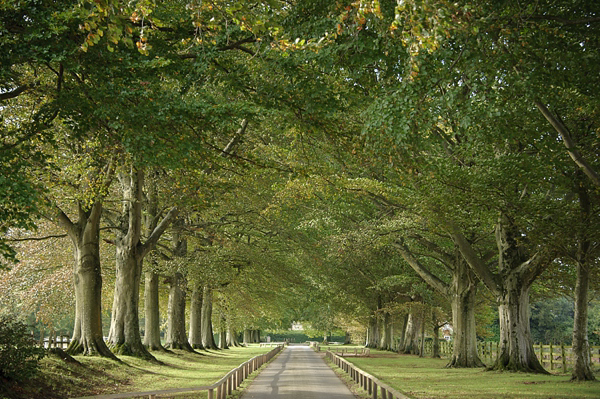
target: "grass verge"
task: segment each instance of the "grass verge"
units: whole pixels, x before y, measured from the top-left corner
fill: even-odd
[[[600,398],[600,382],[590,382],[574,383],[570,382],[570,374],[539,375],[535,374],[485,371],[481,369],[444,369],[447,360],[440,359],[422,358],[411,355],[401,355],[385,351],[371,350],[371,357],[347,357],[348,361],[413,399],[503,399],[524,398],[549,399]],[[600,380],[600,371],[595,374]]]
[[[18,385],[5,381],[0,381],[0,399],[18,399],[41,398],[53,399],[127,392],[135,392],[207,385],[214,383],[229,371],[254,356],[268,352],[273,348],[261,348],[257,346],[251,346],[247,348],[234,348],[218,351],[200,351],[193,353],[176,350],[171,353],[156,352],[152,354],[163,364],[152,363],[133,357],[121,356],[122,363],[98,357],[75,356],[80,364],[65,362],[54,354],[42,360],[39,374],[35,379]],[[206,398],[208,394],[204,392],[171,397],[184,398]]]

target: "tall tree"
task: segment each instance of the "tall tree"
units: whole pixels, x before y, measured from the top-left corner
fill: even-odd
[[[156,226],[144,242],[142,237],[143,223],[142,210],[143,200],[144,170],[139,168],[132,167],[128,171],[121,172],[119,179],[123,193],[123,207],[115,241],[116,249],[116,273],[117,279],[115,283],[114,300],[112,310],[111,326],[108,340],[113,353],[136,356],[146,358],[153,358],[142,344],[140,333],[139,318],[139,289],[141,280],[144,257],[152,250],[173,219],[177,216],[177,208],[172,208]]]

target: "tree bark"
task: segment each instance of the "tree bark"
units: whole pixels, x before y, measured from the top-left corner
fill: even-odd
[[[404,337],[404,341],[402,345],[402,353],[407,354],[418,354],[418,333],[420,325],[414,314],[411,309],[408,318],[406,325]]]
[[[221,310],[220,315],[220,319],[219,340],[219,346],[218,344],[219,349],[229,349],[227,342],[227,321],[224,313]]]
[[[191,294],[190,311],[189,341],[193,349],[204,349],[202,342],[202,332],[201,328],[202,324],[203,285],[199,283],[195,283]]]
[[[377,319],[378,317],[376,313],[374,313],[369,320],[369,323],[367,333],[367,340],[366,347],[371,348],[378,348],[379,338],[378,324]]]
[[[408,312],[403,315],[402,320],[402,327],[400,330],[400,336],[398,340],[396,351],[399,353],[403,353],[405,349],[405,342],[406,332],[408,324],[410,314]]]
[[[142,261],[139,257],[136,250],[126,245],[117,244],[116,265],[116,278],[110,330],[108,339],[111,350],[117,354],[139,357],[144,359],[155,360],[142,343],[140,332],[139,315],[139,289],[141,281]]]
[[[246,346],[252,342],[252,337],[251,330],[249,329],[244,329],[243,336],[243,344]]]
[[[194,352],[187,339],[185,327],[185,310],[186,302],[185,279],[182,274],[177,272],[169,280],[168,318],[167,323],[167,333],[166,337],[165,348],[170,349],[180,349]]]
[[[73,223],[64,212],[60,211],[57,216],[58,223],[65,229],[73,244],[74,250],[74,268],[73,273],[76,304],[75,308],[75,321],[72,339],[67,351],[71,355],[78,354],[103,356],[118,360],[114,354],[108,348],[103,339],[102,323],[101,300],[102,283],[99,244],[100,217],[102,212],[102,203],[98,201],[94,203],[89,210],[85,210],[81,204],[78,205],[79,217],[77,222]]]
[[[392,342],[391,344],[392,336],[392,325],[391,316],[388,312],[384,312],[381,318],[381,325],[380,329],[381,333],[381,338],[379,344],[379,349],[384,350],[391,350]]]
[[[573,347],[574,365],[571,377],[571,381],[588,381],[595,380],[591,362],[588,337],[588,297],[591,261],[590,251],[592,244],[587,237],[588,224],[592,208],[588,191],[584,184],[578,184],[578,190],[582,223],[579,230],[577,240],[578,247],[576,257],[576,271],[575,302],[574,326],[573,331]]]
[[[425,337],[425,324],[426,326],[425,319],[425,308],[423,308],[421,320],[422,320],[421,325],[420,338],[419,353],[419,357],[424,357]]]
[[[500,339],[499,354],[495,363],[490,369],[541,373],[548,374],[535,355],[530,331],[529,294],[530,286],[543,269],[541,261],[528,257],[526,251],[518,244],[519,232],[506,216],[501,216],[496,229],[496,238],[499,250],[499,272],[502,277],[500,295],[497,296],[499,305]]]
[[[478,281],[476,277],[463,259],[457,257],[450,287],[454,335],[453,342],[453,353],[451,358],[446,367],[459,367],[464,368],[485,367],[485,365],[478,356],[477,349],[477,342],[475,316],[476,297]]]
[[[145,313],[145,332],[143,344],[148,350],[155,351],[163,351],[166,349],[162,346],[160,332],[159,294],[159,277],[157,273],[153,272],[147,272],[145,275],[145,297],[144,301]]]
[[[131,167],[129,173],[122,173],[119,177],[123,193],[123,205],[121,217],[121,227],[117,230],[116,249],[116,278],[109,339],[109,344],[114,353],[133,356],[151,360],[155,360],[143,344],[141,339],[139,321],[139,291],[144,257],[155,245],[177,213],[174,207],[157,226],[153,228],[146,242],[142,244],[142,205],[144,174],[142,170]]]
[[[588,336],[588,294],[590,270],[588,265],[584,262],[579,261],[577,264],[577,272],[575,292],[575,309],[573,335],[573,345],[572,347],[574,359],[574,365],[571,376],[571,381],[591,381],[595,380],[591,363]]]
[[[432,243],[421,238],[420,242],[431,250],[437,253],[443,261],[442,263],[451,274],[452,280],[450,284],[443,281],[435,275],[417,259],[413,255],[403,242],[396,243],[396,247],[407,262],[423,279],[427,284],[450,300],[452,304],[453,327],[455,334],[452,357],[446,367],[481,367],[485,366],[478,356],[477,351],[477,341],[475,325],[475,302],[478,280],[476,276],[457,249],[454,254],[448,254]]]
[[[348,345],[352,343],[351,333],[347,331],[345,331],[345,335],[344,342],[345,345]]]
[[[461,253],[471,268],[477,276],[497,299],[500,323],[500,341],[499,354],[496,361],[489,369],[541,373],[548,374],[535,355],[530,332],[529,307],[529,289],[531,285],[548,264],[539,254],[528,256],[528,252],[522,243],[522,237],[520,232],[508,217],[502,213],[499,218],[496,228],[496,241],[499,253],[498,260],[498,270],[496,274],[492,272],[455,225],[449,224],[452,236]]]
[[[432,358],[441,358],[440,347],[439,330],[441,326],[438,323],[438,321],[434,314],[432,318],[433,326],[433,337],[432,354]]]
[[[236,347],[240,346],[238,339],[237,333],[233,327],[229,323],[227,327],[226,339],[227,345],[230,347]]]
[[[205,349],[218,349],[216,345],[214,340],[212,318],[212,289],[206,285],[203,289],[203,295],[201,317],[202,319],[201,326],[202,344]]]

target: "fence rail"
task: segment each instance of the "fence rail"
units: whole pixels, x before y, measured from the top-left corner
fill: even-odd
[[[343,348],[337,348],[333,349],[329,347],[326,347],[326,351],[331,351],[335,354],[342,357],[370,357],[370,348],[347,348],[341,347]],[[315,351],[320,352],[322,348],[319,344],[314,346]]]
[[[265,354],[256,356],[230,371],[218,381],[212,385],[184,388],[178,388],[167,390],[160,390],[140,392],[132,392],[104,395],[80,397],[74,399],[112,399],[135,398],[147,397],[150,399],[154,399],[159,396],[188,392],[208,391],[208,399],[224,399],[240,386],[241,383],[251,374],[272,359],[275,355],[281,351],[284,346],[280,345]]]
[[[574,357],[571,345],[566,345],[562,344],[534,344],[534,350],[542,365],[552,371],[557,370],[567,371],[569,367],[573,367]],[[499,342],[479,342],[477,347],[479,356],[484,363],[489,364],[493,363],[496,359],[499,351]],[[453,349],[453,342],[440,341],[440,354],[443,356],[451,356]],[[590,346],[590,358],[592,363],[600,364],[600,346]],[[425,346],[425,353],[430,354],[433,352],[432,347],[432,342],[428,341]]]
[[[328,350],[326,353],[326,357],[348,374],[362,389],[368,392],[372,399],[377,399],[379,391],[382,399],[409,399],[408,397],[397,391],[368,373],[357,367],[340,356]]]

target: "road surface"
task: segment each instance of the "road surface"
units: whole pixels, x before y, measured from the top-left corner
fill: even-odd
[[[254,379],[243,395],[241,399],[273,399],[277,398],[290,399],[324,399],[355,399],[355,397],[346,386],[323,360],[320,356],[307,346],[296,346],[290,345]]]

